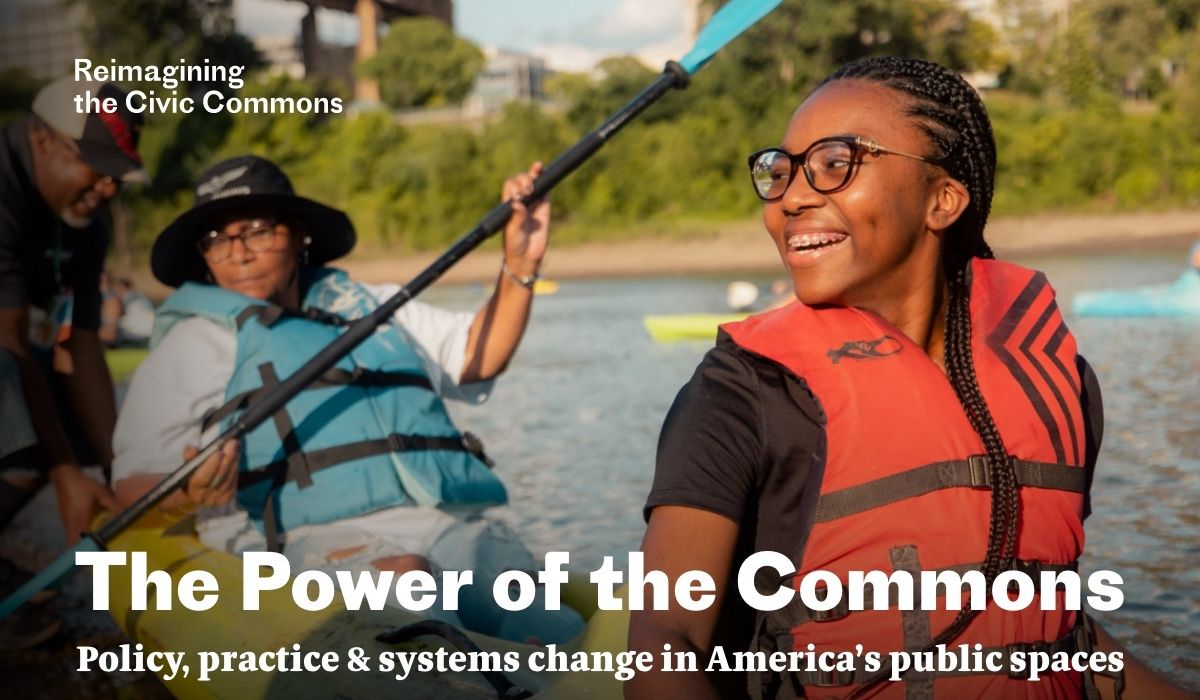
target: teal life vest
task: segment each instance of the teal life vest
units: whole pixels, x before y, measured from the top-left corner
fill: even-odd
[[[435,393],[421,359],[398,328],[387,323],[271,418],[244,435],[238,501],[277,550],[280,534],[301,525],[325,523],[399,505],[482,507],[506,502],[504,486],[493,473],[477,439],[455,428],[440,397]],[[347,324],[370,313],[379,301],[339,269],[305,270],[300,284],[305,296],[297,312],[211,285],[186,283],[163,303],[156,318],[152,347],[179,321],[198,315],[226,326],[238,336],[235,369],[225,393],[226,403],[205,418],[205,429],[220,422],[222,431],[261,394],[287,377],[338,336]]]

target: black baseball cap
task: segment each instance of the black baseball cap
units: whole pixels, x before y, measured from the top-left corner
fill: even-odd
[[[96,81],[77,82],[69,78],[61,78],[43,87],[34,98],[32,112],[54,129],[75,141],[83,161],[96,171],[121,181],[145,183],[149,181],[137,148],[143,123],[142,115],[129,111],[126,101],[127,93],[113,83]],[[80,112],[76,109],[75,98],[88,92],[101,101],[112,99],[116,105],[115,111]]]
[[[194,204],[167,227],[156,239],[151,253],[151,269],[157,279],[168,286],[177,287],[188,281],[206,282],[207,268],[196,244],[200,236],[210,230],[217,217],[235,211],[252,211],[270,213],[295,219],[304,223],[307,235],[311,238],[308,249],[308,265],[320,265],[345,255],[355,246],[356,236],[353,225],[344,212],[295,194],[290,180],[276,164],[261,157],[244,155],[221,162],[205,171],[197,179]]]

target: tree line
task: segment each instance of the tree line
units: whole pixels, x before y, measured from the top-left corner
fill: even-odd
[[[994,214],[1009,215],[1054,210],[1200,206],[1200,0],[1075,0],[1066,15],[1047,20],[1035,0],[998,0],[994,5],[1004,32],[946,0],[785,0],[781,7],[725,49],[693,79],[692,85],[661,100],[554,192],[558,240],[607,239],[712,227],[754,215],[759,206],[748,185],[745,155],[780,140],[791,112],[821,78],[846,61],[869,55],[900,54],[931,58],[967,74],[993,76],[983,93],[993,120],[1000,155]],[[561,74],[550,81],[551,105],[512,103],[482,125],[401,125],[387,108],[333,117],[234,115],[158,116],[147,124],[142,147],[154,177],[153,187],[126,198],[135,243],[144,251],[160,229],[191,202],[190,178],[218,158],[249,152],[273,158],[292,176],[298,191],[348,211],[368,248],[409,251],[442,247],[459,236],[495,203],[503,176],[562,151],[650,82],[658,71],[629,56],[603,60],[596,76]],[[87,4],[98,30],[89,32],[93,55],[148,63],[207,58],[257,66],[251,45],[231,28],[228,0],[74,0]],[[478,49],[433,20],[400,20],[383,38],[378,56],[357,70],[379,81],[384,100],[395,109],[447,105],[462,99],[483,62]],[[242,91],[251,96],[347,95],[344,86],[261,74]],[[1,107],[20,99],[23,82],[7,80]],[[131,15],[146,18],[135,25],[120,20]]]

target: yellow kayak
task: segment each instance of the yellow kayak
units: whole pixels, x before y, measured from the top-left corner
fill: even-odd
[[[697,314],[645,315],[642,323],[655,342],[664,343],[689,340],[715,341],[718,325],[743,319],[749,314],[743,313],[728,313],[724,314],[696,313]]]
[[[533,291],[536,296],[548,296],[557,294],[560,288],[560,283],[556,280],[540,278],[534,282]],[[488,294],[494,293],[495,289],[494,285],[486,288]]]
[[[292,599],[289,586],[262,594],[259,611],[242,610],[242,562],[239,557],[207,548],[191,533],[176,534],[161,521],[131,528],[109,544],[108,551],[147,552],[148,570],[168,570],[176,585],[188,571],[210,571],[219,582],[220,594],[215,606],[201,613],[185,609],[173,598],[172,610],[132,610],[129,567],[113,567],[110,579],[110,611],[120,628],[146,652],[182,652],[191,672],[163,681],[176,698],[367,698],[390,697],[445,699],[497,698],[497,691],[477,672],[415,671],[398,681],[399,665],[386,674],[373,664],[370,671],[345,672],[350,648],[361,647],[366,656],[377,661],[383,652],[456,650],[439,637],[425,637],[395,645],[376,641],[376,635],[422,620],[417,614],[396,609],[348,611],[338,603],[320,612],[304,612]],[[519,670],[504,673],[508,681],[540,698],[622,698],[622,685],[611,672],[530,672],[530,655],[547,653],[544,647],[519,644],[472,633],[466,634],[482,651],[520,655]],[[596,612],[592,585],[574,581],[563,588],[563,599],[589,620],[581,636],[557,648],[569,655],[576,652],[609,652],[614,656],[624,650],[628,624],[627,612]],[[236,671],[242,659],[280,650],[292,652],[298,643],[300,652],[336,652],[341,661],[340,671]],[[199,680],[203,652],[233,652],[233,672],[210,671],[208,681]]]
[[[105,358],[114,382],[120,382],[129,378],[149,353],[148,348],[114,348],[105,351]]]

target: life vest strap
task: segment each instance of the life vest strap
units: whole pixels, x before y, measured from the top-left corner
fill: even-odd
[[[993,468],[986,455],[974,455],[967,459],[937,462],[822,495],[816,507],[815,522],[822,523],[846,517],[904,500],[921,496],[938,490],[957,487],[991,489],[993,482]],[[1086,486],[1086,469],[1065,464],[1028,461],[1012,458],[1018,486],[1051,489],[1083,493]]]
[[[290,481],[298,481],[303,489],[312,483],[310,477],[314,473],[349,461],[383,454],[408,451],[441,450],[471,453],[490,468],[494,464],[483,451],[482,441],[467,431],[458,436],[445,437],[393,434],[384,439],[368,440],[300,453],[293,453],[262,468],[238,473],[238,489],[246,488],[265,481],[271,481],[272,485],[265,495],[262,519],[265,538],[270,551],[279,552],[283,551],[283,540],[275,510],[275,494]],[[302,480],[293,465],[298,454],[302,457],[306,468],[304,475],[310,479]]]
[[[415,435],[393,434],[381,439],[367,440],[304,452],[311,474],[350,461],[389,453],[439,450],[471,453],[490,467],[493,462],[483,453],[481,440],[472,434],[464,432],[461,436],[438,437]],[[238,489],[249,487],[265,481],[274,481],[277,489],[289,481],[288,462],[286,458],[271,463],[263,467],[240,473],[238,479]],[[277,480],[281,474],[285,478]]]
[[[284,450],[287,467],[287,480],[299,482],[300,488],[309,488],[312,484],[311,476],[312,470],[302,449],[289,414],[285,408],[272,414],[272,419]],[[263,390],[271,390],[280,383],[272,363],[263,363],[259,368]]]
[[[1000,646],[986,646],[976,651],[973,645],[969,646],[972,655],[979,653],[984,658],[997,653],[1001,654],[1001,671],[977,670],[966,670],[919,672],[912,671],[906,674],[904,679],[957,677],[990,674],[1005,674],[1014,679],[1028,680],[1030,672],[1027,660],[1022,671],[1016,671],[1013,662],[1013,656],[1019,654],[1028,655],[1034,652],[1042,652],[1052,655],[1062,652],[1074,653],[1078,647],[1076,636],[1073,631],[1060,639],[1050,642],[1042,641],[1018,643]],[[863,657],[857,655],[854,660],[854,669],[841,671],[806,670],[794,672],[802,686],[829,687],[855,685],[864,683],[878,672],[867,672]]]
[[[837,605],[828,610],[816,610],[804,604],[800,597],[796,596],[786,607],[765,614],[768,632],[790,635],[792,628],[812,622],[819,623],[841,620],[856,611],[850,609],[849,596],[843,595]],[[1078,571],[1078,561],[1061,564],[1053,564],[1034,561],[1016,560],[1007,570],[1020,572],[1037,581],[1042,572]],[[938,573],[953,572],[962,575],[969,571],[982,569],[984,563],[976,562],[934,570]],[[868,585],[864,587],[863,610],[876,610],[874,603],[873,586]],[[888,610],[899,605],[899,592],[896,586],[889,586]],[[913,605],[918,610],[924,608],[920,587],[915,587]],[[756,580],[756,584],[760,585],[764,594],[773,592],[770,586]],[[781,578],[780,584],[786,582]],[[939,585],[939,590],[945,589]]]
[[[282,318],[298,318],[313,321],[331,326],[340,327],[349,325],[353,322],[336,314],[314,307],[310,307],[301,311],[291,310],[275,304],[257,304],[245,307],[237,316],[235,320],[236,325],[239,330],[251,319],[256,319],[263,326],[269,328]]]
[[[336,368],[330,369],[306,387],[304,391],[316,390],[349,385],[364,387],[413,387],[433,391],[432,385],[427,377],[418,373],[381,371],[357,367],[352,371]],[[236,412],[244,409],[259,399],[267,391],[266,386],[237,394],[218,408],[208,413],[202,422],[202,430],[206,430]]]

